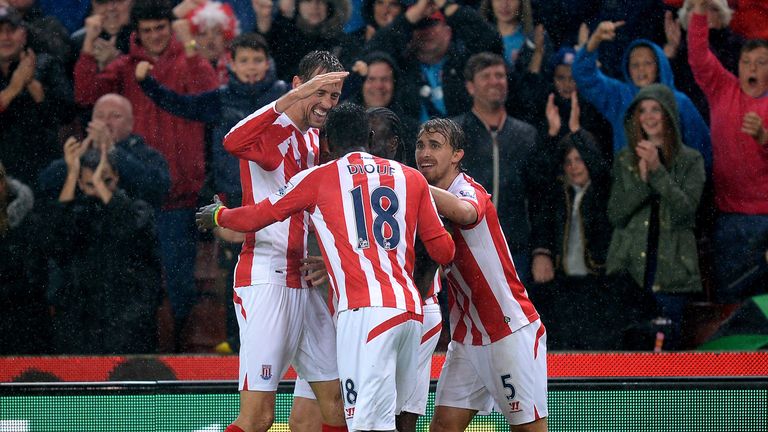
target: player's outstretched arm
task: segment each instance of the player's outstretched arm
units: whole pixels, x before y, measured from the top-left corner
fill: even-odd
[[[462,226],[467,225],[471,225],[477,222],[478,216],[477,210],[473,205],[466,201],[460,199],[453,194],[440,188],[433,186],[429,186],[432,195],[439,213],[450,221]]]
[[[275,110],[282,113],[296,103],[311,96],[324,86],[342,82],[350,72],[343,71],[341,72],[331,72],[317,75],[308,81],[293,89],[279,98],[275,104]]]
[[[225,207],[218,198],[218,196],[214,196],[214,203],[200,208],[196,213],[196,223],[199,230],[204,231],[219,227],[227,228],[234,231],[241,232],[255,232],[277,221],[271,214],[269,210],[273,205],[266,199],[256,204],[232,209]]]

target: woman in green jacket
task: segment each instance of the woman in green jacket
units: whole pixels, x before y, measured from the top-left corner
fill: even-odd
[[[647,292],[652,292],[662,316],[673,321],[670,344],[673,348],[678,341],[683,309],[691,294],[702,290],[694,230],[696,212],[705,182],[704,162],[700,153],[682,143],[679,115],[674,94],[667,86],[654,84],[641,89],[627,111],[624,124],[629,145],[618,153],[613,166],[611,191],[608,206],[609,219],[614,228],[606,262],[608,274],[625,272]]]

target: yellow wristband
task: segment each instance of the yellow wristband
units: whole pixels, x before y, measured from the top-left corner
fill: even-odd
[[[215,210],[213,220],[214,218],[214,223],[216,226],[220,226],[218,220],[219,216],[221,212],[225,207],[224,206],[220,206]]]

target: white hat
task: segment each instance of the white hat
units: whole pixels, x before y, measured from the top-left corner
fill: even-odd
[[[710,4],[718,8],[723,25],[727,27],[731,21],[733,10],[728,5],[727,0],[710,0]],[[683,6],[679,9],[678,14],[679,21],[683,29],[687,29],[690,17],[693,7],[693,0],[685,0]]]

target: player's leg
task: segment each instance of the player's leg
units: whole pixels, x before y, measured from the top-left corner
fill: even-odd
[[[301,330],[300,321],[295,319],[303,309],[306,295],[300,290],[269,284],[261,284],[252,286],[235,288],[235,310],[237,315],[241,341],[239,368],[240,412],[233,425],[245,432],[266,432],[274,421],[275,396],[277,388],[282,377],[288,369],[290,359],[296,351]]]
[[[418,370],[414,390],[402,405],[402,411],[396,416],[397,431],[402,432],[415,432],[418,417],[425,414],[431,378],[431,371],[432,355],[439,340],[442,324],[442,317],[439,304],[434,303],[423,306],[424,318],[418,356]]]
[[[307,292],[307,299],[306,306],[303,312],[303,326],[298,349],[292,363],[301,377],[308,381],[316,398],[318,407],[321,413],[323,427],[329,430],[346,427],[338,374],[336,344],[336,332],[334,324],[325,301],[324,290],[319,288],[301,290]]]
[[[489,391],[493,396],[497,407],[510,425],[510,430],[516,432],[538,432],[547,431],[547,410],[546,333],[541,321],[537,320],[508,336],[485,347],[484,356],[478,358],[477,369],[484,369],[489,372],[483,376]]]
[[[432,432],[460,432],[465,431],[478,411],[470,409],[460,408],[445,406],[435,406],[435,411],[429,429]]]
[[[494,400],[488,392],[472,359],[474,347],[450,341],[444,364],[439,378],[435,400],[435,411],[430,426],[430,431],[451,432],[464,431],[477,413],[489,413],[493,408]]]
[[[275,392],[251,391],[240,391],[240,412],[237,419],[231,424],[238,427],[244,432],[265,432],[270,429],[274,421],[275,401]],[[227,432],[241,432],[236,429],[232,428],[231,431],[228,427]]]
[[[293,395],[293,403],[291,409],[289,420],[289,429],[294,432],[322,432],[322,415],[315,396],[308,382],[301,378],[297,378]]]

